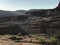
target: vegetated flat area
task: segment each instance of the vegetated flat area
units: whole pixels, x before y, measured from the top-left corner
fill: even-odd
[[[22,36],[18,35],[11,35],[7,34],[5,35],[0,35],[0,45],[41,45],[45,44],[46,45],[50,45],[54,44],[59,45],[60,43],[59,38],[58,40],[57,35],[50,35],[40,34],[36,34],[32,35],[32,34]]]

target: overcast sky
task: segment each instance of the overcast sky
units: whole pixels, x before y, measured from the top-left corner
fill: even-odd
[[[0,10],[12,10],[12,11],[16,10],[20,10],[25,9],[23,10],[36,9],[51,9],[57,7],[59,3],[59,0],[0,0]]]

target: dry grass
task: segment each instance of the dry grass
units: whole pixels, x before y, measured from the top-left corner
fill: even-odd
[[[40,44],[39,44],[37,39],[40,38],[46,39],[44,40],[46,41],[50,40],[50,37],[49,37],[45,35],[39,35],[35,34],[37,35],[27,35],[23,36],[13,35],[0,35],[0,45],[42,45]]]

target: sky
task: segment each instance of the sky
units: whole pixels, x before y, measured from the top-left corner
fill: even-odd
[[[0,0],[0,10],[12,10],[10,11],[19,10],[23,10],[36,9],[52,9],[58,6],[59,2],[59,0]]]

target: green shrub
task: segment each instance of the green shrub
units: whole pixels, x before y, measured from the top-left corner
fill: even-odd
[[[59,39],[60,42],[60,34],[53,36],[54,37],[58,39]]]
[[[21,36],[22,36],[22,34],[20,32],[16,35]]]
[[[56,38],[54,37],[50,37],[52,38],[47,42],[51,45],[58,45],[56,44],[60,41]]]
[[[29,34],[28,37],[32,37],[32,34]]]
[[[38,43],[43,44],[45,44],[46,40],[45,42],[45,39],[40,37],[41,38],[37,38],[38,42]]]

